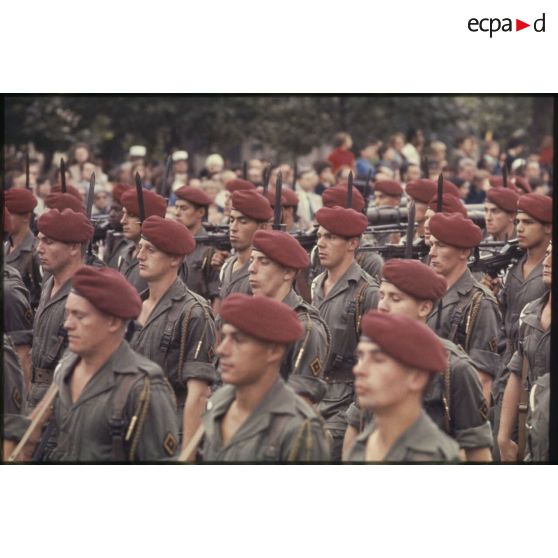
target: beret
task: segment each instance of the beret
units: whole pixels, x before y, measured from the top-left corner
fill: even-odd
[[[136,290],[119,271],[107,267],[101,268],[84,265],[78,269],[72,278],[72,288],[75,293],[85,298],[100,312],[126,320],[137,318],[141,312],[142,302],[140,297]]]
[[[14,188],[5,192],[5,204],[10,213],[23,214],[32,212],[37,204],[37,200],[31,191],[23,188]]]
[[[146,153],[146,147],[141,145],[134,145],[130,147],[129,151],[129,155],[132,157],[145,157]]]
[[[291,188],[285,187],[282,190],[282,196],[284,196],[286,201],[285,200],[284,206],[287,207],[295,207],[297,206],[299,202],[299,197]]]
[[[70,243],[81,243],[90,240],[93,235],[94,229],[84,213],[72,211],[71,209],[64,209],[62,212],[57,209],[51,209],[40,216],[37,222],[38,231],[48,237],[61,242]]]
[[[122,183],[118,183],[113,186],[112,195],[113,200],[120,204],[121,204],[121,198],[124,192],[125,192],[134,187],[130,185]]]
[[[451,246],[462,248],[473,248],[479,245],[482,239],[482,233],[480,228],[471,220],[458,213],[453,213],[449,214],[443,213],[438,213],[431,218],[429,224],[430,233],[439,240]]]
[[[237,190],[232,192],[232,208],[240,212],[247,217],[257,221],[269,221],[273,216],[273,211],[267,198],[260,194],[254,189],[249,190]]]
[[[67,209],[85,214],[85,209],[81,200],[80,200],[68,193],[51,193],[45,197],[45,204],[48,209],[57,209],[60,211]]]
[[[411,259],[406,259],[392,258],[386,262],[382,268],[382,275],[384,280],[394,285],[399,289],[414,298],[421,300],[437,300],[443,296],[447,289],[447,283],[445,278],[441,275],[437,273],[429,266],[417,260]]]
[[[459,199],[461,199],[460,191],[458,187],[453,183],[451,181],[447,180],[444,179],[443,182],[442,193],[451,195]]]
[[[166,200],[161,196],[153,192],[144,189],[143,194],[145,213],[145,219],[155,214],[161,217],[165,217],[167,206]],[[129,212],[139,217],[139,206],[136,188],[131,188],[123,193],[121,197],[121,205]]]
[[[71,195],[78,199],[81,203],[83,200],[83,198],[81,193],[78,189],[73,186],[67,183],[66,188],[66,193]],[[61,186],[56,186],[54,187],[53,187],[51,192],[54,193],[63,193],[62,190]]]
[[[251,336],[263,341],[285,344],[293,342],[301,338],[304,330],[295,311],[282,302],[263,296],[252,296],[236,293],[225,298],[220,310],[220,315],[223,321],[234,326],[247,335]]]
[[[288,233],[280,231],[269,231],[259,230],[253,235],[252,248],[263,253],[270,259],[287,268],[300,269],[306,268],[309,264],[309,257],[307,253],[298,241]]]
[[[231,193],[236,191],[243,190],[252,190],[257,188],[253,183],[246,180],[240,179],[234,179],[226,182],[225,187]]]
[[[343,184],[334,187],[330,187],[325,190],[322,195],[323,205],[326,207],[331,207],[338,206],[346,208],[347,206],[348,185]],[[357,188],[353,188],[352,193],[352,208],[358,212],[362,212],[365,206],[365,201],[361,193]]]
[[[275,203],[276,193],[275,189],[269,189],[266,193],[261,194],[264,195],[269,202],[271,207],[273,208],[275,207]],[[286,202],[286,198],[284,194],[284,190],[282,190],[280,203],[281,207],[285,207]]]
[[[4,218],[3,227],[4,233],[11,233],[12,229],[12,225],[11,216],[6,206],[4,206]]]
[[[362,319],[362,334],[381,347],[382,351],[395,360],[406,366],[433,373],[443,372],[448,366],[447,353],[441,340],[429,327],[417,320],[404,315],[386,313],[377,310],[373,310],[366,313]]]
[[[398,181],[392,180],[381,180],[376,182],[374,186],[374,190],[382,192],[386,195],[393,196],[400,196],[404,193],[401,185]]]
[[[519,196],[516,192],[509,188],[499,187],[489,189],[486,195],[486,199],[508,213],[515,213],[517,210],[517,205]]]
[[[155,247],[164,252],[171,255],[182,256],[189,254],[195,250],[195,240],[189,229],[182,224],[176,221],[160,217],[156,215],[152,215],[143,222],[141,233],[142,237],[152,243]]]
[[[510,183],[513,184],[518,192],[524,194],[532,192],[532,189],[528,181],[522,177],[515,176],[510,179]]]
[[[195,187],[185,186],[178,189],[175,193],[177,197],[181,199],[192,203],[198,206],[209,206],[212,202],[211,198],[201,189]]]
[[[406,186],[406,194],[417,202],[428,203],[437,194],[437,187],[436,182],[428,179],[421,179],[409,182]]]
[[[368,219],[361,213],[359,213],[353,209],[344,208],[337,206],[332,208],[321,208],[316,213],[316,219],[318,223],[331,233],[349,238],[359,236],[362,234],[368,225]]]
[[[551,224],[553,220],[552,211],[552,198],[544,195],[531,193],[519,197],[517,204],[517,211],[528,213],[533,218],[543,224]]]
[[[459,199],[452,195],[445,192],[442,196],[442,213],[459,213],[466,217],[467,217],[467,211],[463,203]],[[437,210],[437,205],[438,197],[436,194],[429,204],[429,209],[430,209],[436,212]]]

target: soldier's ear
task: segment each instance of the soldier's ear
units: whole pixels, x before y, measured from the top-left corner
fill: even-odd
[[[416,369],[412,369],[409,373],[408,380],[408,386],[411,391],[417,393],[422,393],[426,388],[430,379],[431,375],[427,372],[420,370]]]
[[[418,308],[418,310],[419,318],[423,319],[427,317],[431,312],[434,306],[434,305],[433,301],[429,300],[421,300],[423,301],[419,301]]]
[[[544,231],[545,235],[552,236],[552,224],[545,224],[544,227]]]

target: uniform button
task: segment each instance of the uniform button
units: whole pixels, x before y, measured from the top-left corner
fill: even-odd
[[[214,404],[210,401],[208,401],[206,407],[208,411],[212,409],[213,405]]]

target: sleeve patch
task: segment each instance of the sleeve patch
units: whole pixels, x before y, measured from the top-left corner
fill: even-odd
[[[11,398],[17,410],[21,410],[22,400],[21,394],[19,389],[15,386],[12,391]]]
[[[487,401],[483,398],[482,402],[479,408],[479,412],[481,416],[481,417],[484,421],[488,420],[488,417],[489,413]]]
[[[163,442],[163,448],[169,457],[173,456],[177,447],[177,442],[175,438],[171,432],[168,432]]]
[[[310,368],[312,373],[314,376],[318,376],[321,374],[322,370],[322,366],[319,358],[317,356],[310,364]]]

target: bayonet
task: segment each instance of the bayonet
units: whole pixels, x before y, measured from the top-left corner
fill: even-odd
[[[443,176],[441,172],[438,178],[437,191],[437,207],[436,211],[437,213],[441,213],[442,212],[443,204]]]
[[[366,180],[364,191],[365,204],[364,213],[366,215],[368,209],[370,193],[370,183],[372,176],[372,169],[369,169]]]
[[[411,259],[413,255],[413,250],[414,230],[416,209],[414,200],[411,199],[408,208],[408,218],[406,238],[405,255],[405,259]]]
[[[270,165],[265,169],[264,170],[262,179],[262,183],[263,189],[264,194],[267,194],[268,190],[269,180],[271,173],[271,165]]]
[[[143,193],[143,188],[141,178],[137,171],[135,177],[136,186],[136,190],[138,199],[139,215],[140,224],[143,225],[145,218],[145,211]]]
[[[29,154],[27,151],[26,154],[25,173],[26,177],[25,184],[25,188],[29,190],[30,188],[30,168],[29,170],[30,163],[29,158]]]
[[[353,175],[351,170],[348,177],[347,203],[347,208],[352,208],[352,200],[353,180]]]
[[[248,173],[247,170],[247,161],[244,160],[243,163],[243,179],[246,180],[247,180]]]
[[[90,179],[89,189],[87,198],[86,213],[88,219],[91,219],[93,202],[94,201],[95,179],[95,172],[93,172]]]
[[[296,184],[298,171],[296,159],[295,158],[293,169],[293,175],[292,190],[295,191]]]
[[[66,168],[64,158],[61,158],[60,165],[61,190],[63,194],[67,192],[66,183]]]
[[[171,192],[171,186],[169,183],[169,178],[172,167],[172,157],[173,156],[169,155],[166,162],[165,171],[161,188],[161,194],[167,201],[170,196]]]
[[[504,161],[503,170],[502,168],[503,182],[503,186],[504,188],[508,188],[508,172],[507,163],[508,162]]]
[[[275,196],[274,218],[273,225],[273,230],[281,230],[281,214],[282,206],[281,208],[282,185],[282,174],[280,170],[277,174]]]

